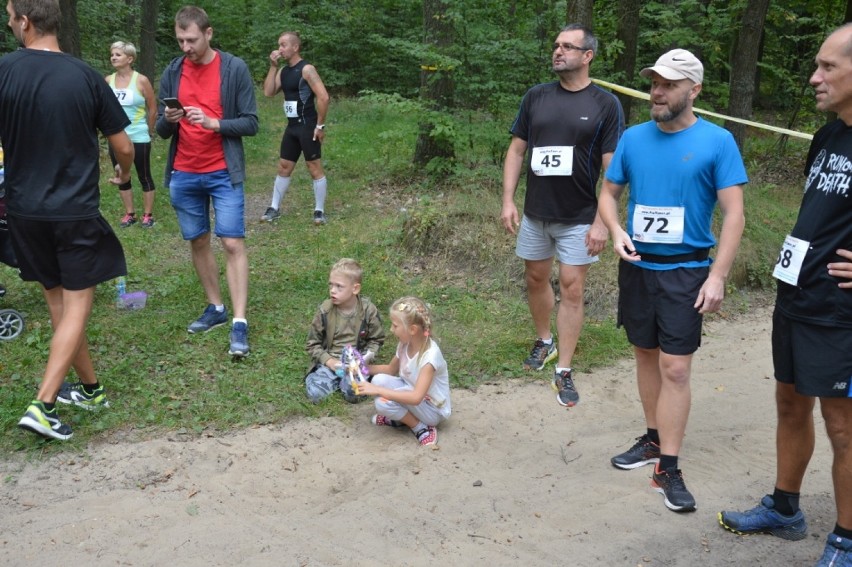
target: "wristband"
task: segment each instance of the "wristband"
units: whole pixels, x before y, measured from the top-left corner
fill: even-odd
[[[324,130],[325,126],[324,124],[317,124],[315,127],[315,129]]]

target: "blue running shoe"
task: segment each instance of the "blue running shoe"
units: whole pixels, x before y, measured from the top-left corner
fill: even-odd
[[[201,316],[195,321],[188,326],[187,331],[192,334],[206,332],[223,325],[227,323],[228,319],[227,308],[221,312],[217,311],[214,305],[208,304]]]
[[[718,521],[723,528],[740,535],[746,535],[762,533],[769,534],[787,540],[801,540],[806,537],[807,525],[802,511],[798,510],[791,516],[783,515],[774,509],[774,501],[771,495],[765,495],[759,505],[744,512],[733,512],[723,511],[718,514]]]
[[[839,536],[832,532],[828,537],[823,555],[814,567],[852,567],[852,540]]]
[[[233,324],[230,336],[230,345],[229,354],[236,357],[245,357],[249,355],[248,332],[248,327],[246,323],[238,322]]]
[[[23,416],[18,423],[18,427],[30,431],[49,439],[67,440],[71,438],[73,434],[70,427],[60,422],[56,410],[49,412],[45,409],[43,402],[34,399]]]

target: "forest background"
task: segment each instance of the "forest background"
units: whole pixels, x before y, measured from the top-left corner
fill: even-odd
[[[485,380],[524,376],[519,369],[533,338],[524,294],[522,265],[513,252],[514,241],[499,225],[502,162],[509,140],[508,130],[524,91],[538,82],[553,80],[550,63],[552,41],[565,22],[581,21],[593,27],[602,45],[592,67],[593,77],[647,92],[637,72],[673,46],[690,49],[703,60],[706,71],[699,107],[812,134],[828,117],[816,111],[808,81],[817,49],[827,33],[847,20],[848,5],[840,0],[612,2],[347,0],[325,1],[222,0],[198,3],[210,13],[215,46],[245,58],[258,85],[268,71],[268,57],[283,30],[297,30],[303,37],[303,56],[316,67],[333,96],[323,160],[330,180],[329,225],[317,230],[309,221],[313,198],[305,168],[299,165],[285,203],[286,216],[273,226],[256,221],[268,203],[284,118],[278,100],[258,96],[261,133],[246,140],[249,179],[246,184],[251,283],[252,356],[238,364],[226,357],[226,332],[190,338],[184,328],[203,306],[203,298],[164,191],[158,191],[155,230],[119,229],[130,266],[129,291],[147,290],[150,304],[140,312],[124,313],[111,309],[115,290],[100,286],[89,335],[98,371],[119,403],[108,413],[63,412],[75,430],[74,447],[96,434],[181,428],[194,432],[276,421],[290,415],[346,415],[346,406],[335,398],[316,407],[305,402],[302,380],[307,362],[304,347],[307,324],[326,291],[328,268],[340,256],[356,257],[366,268],[365,292],[384,312],[397,296],[414,293],[430,301],[439,323],[436,332],[451,366],[454,387],[473,387]],[[750,177],[746,195],[747,226],[721,318],[766,300],[778,248],[792,225],[801,196],[806,140],[728,123],[741,145]],[[158,83],[159,72],[178,52],[172,20],[181,2],[138,0],[60,0],[64,10],[63,48],[109,74],[109,45],[116,40],[134,41],[141,50],[136,68]],[[27,331],[18,340],[0,343],[0,431],[12,430],[40,378],[51,335],[41,293],[0,266],[0,277],[10,290],[4,303],[25,312]],[[607,249],[590,274],[586,296],[587,321],[574,361],[580,374],[629,353],[622,331],[614,326],[615,256]],[[113,223],[123,214],[115,189],[103,183],[102,211]],[[631,124],[648,119],[647,104],[624,97]],[[11,434],[0,439],[0,451],[33,447],[28,438]],[[154,140],[154,172],[159,182],[166,142]],[[0,42],[3,53],[16,48],[7,28]],[[389,357],[394,347],[392,338],[382,353]]]

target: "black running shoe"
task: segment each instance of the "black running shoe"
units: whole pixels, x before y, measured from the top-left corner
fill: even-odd
[[[579,395],[574,384],[571,370],[564,370],[554,374],[552,385],[557,394],[556,398],[558,403],[564,407],[572,407],[579,403]]]
[[[696,509],[695,499],[686,487],[681,470],[673,467],[662,471],[657,471],[655,466],[651,481],[651,488],[664,495],[666,507],[675,512],[690,512]]]
[[[538,337],[534,344],[530,354],[523,364],[524,370],[542,370],[548,362],[554,359],[558,356],[558,352],[555,338],[553,338],[550,345],[545,344],[543,340]]]
[[[636,442],[631,448],[624,452],[611,458],[611,464],[619,469],[630,470],[649,464],[654,464],[659,462],[660,452],[660,447],[656,444],[646,435],[636,438]]]

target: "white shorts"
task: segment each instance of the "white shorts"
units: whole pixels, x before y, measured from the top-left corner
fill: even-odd
[[[561,264],[578,266],[591,264],[598,261],[598,256],[590,256],[584,240],[591,226],[587,224],[577,224],[571,225],[559,223],[544,222],[531,219],[524,215],[520,227],[516,243],[516,255],[525,260],[538,261],[556,257]]]

